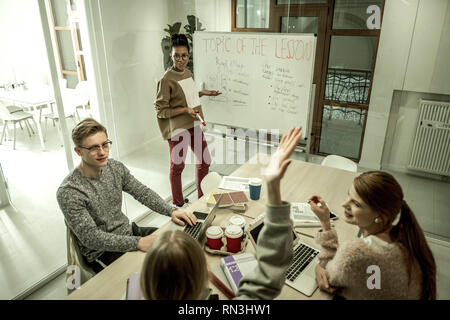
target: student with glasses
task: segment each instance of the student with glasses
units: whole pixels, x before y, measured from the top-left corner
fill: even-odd
[[[157,228],[139,227],[134,223],[130,225],[130,221],[122,211],[122,191],[127,192],[144,205],[154,211],[164,215],[170,216],[175,223],[183,226],[186,222],[190,225],[196,224],[196,217],[191,213],[183,212],[165,202],[158,194],[137,180],[121,162],[109,158],[109,153],[112,143],[108,138],[107,129],[94,119],[88,118],[80,122],[72,131],[72,139],[75,146],[74,150],[81,159],[80,164],[65,178],[57,191],[57,199],[67,225],[77,242],[86,263],[96,272],[101,271],[105,265],[109,265],[127,251],[140,250],[146,252],[156,237],[153,233]]]
[[[182,34],[174,34],[172,38],[171,58],[173,63],[172,67],[166,71],[164,75],[157,85],[157,95],[155,103],[158,124],[163,138],[168,141],[170,152],[171,165],[169,174],[172,194],[172,203],[180,207],[185,203],[182,190],[181,176],[185,166],[185,161],[188,145],[192,149],[197,159],[197,187],[199,199],[203,194],[200,185],[201,181],[208,173],[211,160],[206,141],[199,125],[195,127],[195,121],[200,121],[199,116],[204,119],[201,106],[190,108],[187,103],[185,94],[179,82],[186,79],[192,78],[192,72],[186,68],[190,57],[189,45],[186,36]],[[200,97],[203,96],[218,96],[220,92],[213,90],[203,90],[198,93]]]

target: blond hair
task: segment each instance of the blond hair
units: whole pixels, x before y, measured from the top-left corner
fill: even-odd
[[[208,272],[206,260],[203,251],[198,242],[188,235],[180,230],[174,231],[167,231],[160,235],[151,246],[146,255],[141,272],[140,281],[141,290],[146,299],[157,300],[191,300],[200,298],[203,291],[206,287],[208,279]]]
[[[75,146],[81,146],[82,142],[85,138],[98,132],[103,132],[107,135],[107,131],[105,127],[94,119],[92,118],[86,118],[80,122],[73,128],[72,133],[72,139],[74,143]]]

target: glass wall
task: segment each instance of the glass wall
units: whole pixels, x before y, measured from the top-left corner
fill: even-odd
[[[405,197],[426,233],[450,240],[450,225],[447,218],[450,167],[419,167],[411,160],[415,157],[427,163],[430,153],[437,163],[450,163],[448,149],[438,141],[449,141],[437,134],[429,139],[431,148],[421,150],[417,139],[423,100],[439,102],[443,109],[450,100],[450,47],[448,35],[450,30],[450,3],[443,1],[415,0],[411,1],[299,0],[175,0],[71,1],[51,1],[58,14],[48,21],[55,50],[54,55],[59,79],[67,79],[67,89],[75,89],[83,72],[90,85],[90,103],[79,110],[81,117],[92,115],[105,125],[113,144],[110,156],[123,162],[135,177],[170,202],[171,196],[169,146],[159,130],[154,104],[158,82],[171,65],[168,38],[173,33],[191,34],[198,30],[221,32],[313,33],[317,36],[313,80],[315,88],[311,110],[311,153],[322,157],[333,153],[358,161],[360,171],[382,169],[393,173],[404,187]],[[69,132],[79,119],[66,119],[67,130],[60,130],[59,123],[44,115],[52,113],[60,116],[57,106],[50,104],[32,112],[35,122],[17,124],[15,150],[13,124],[6,125],[5,139],[0,146],[0,167],[6,183],[0,182],[0,192],[8,190],[14,207],[0,208],[0,224],[2,272],[0,278],[0,298],[10,299],[17,296],[66,264],[65,224],[55,198],[56,189],[71,168],[69,158],[76,167],[80,161],[73,151],[66,153]],[[53,91],[38,7],[25,5],[26,0],[0,1],[0,33],[9,49],[0,51],[0,94],[38,85],[40,92]],[[133,221],[149,213],[148,209],[125,193],[122,211]],[[185,195],[195,188],[196,172],[194,156],[189,151],[182,179]],[[424,119],[443,135],[449,118]],[[168,220],[154,214],[155,226]],[[230,164],[222,167],[230,173],[237,167]],[[3,99],[2,110],[13,104]],[[23,263],[23,256],[31,257],[30,264]],[[42,126],[42,141],[35,127]],[[0,129],[5,128],[5,117],[1,117]],[[70,17],[73,11],[79,12],[80,16]],[[1,205],[8,199],[2,196]]]
[[[73,166],[69,132],[78,120],[75,111],[76,106],[66,104],[57,106],[57,100],[71,94],[79,80],[76,74],[62,74],[59,68],[77,70],[73,51],[71,33],[61,29],[68,28],[66,6],[57,7],[63,13],[55,16],[59,30],[54,29],[49,4],[44,2],[44,9],[40,10],[37,1],[15,0],[0,1],[0,37],[6,49],[0,51],[0,131],[1,135],[0,154],[0,193],[1,197],[0,212],[0,299],[22,298],[48,278],[63,271],[67,262],[66,247],[66,229],[63,216],[56,200],[56,191]],[[56,52],[50,52],[50,58],[53,59],[56,84],[53,80],[46,43],[65,50],[66,58],[59,64]],[[84,107],[80,105],[78,111],[83,114]],[[48,19],[40,15],[45,11]],[[47,25],[45,34],[43,25]]]

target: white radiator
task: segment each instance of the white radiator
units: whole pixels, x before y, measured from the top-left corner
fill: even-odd
[[[436,101],[420,100],[418,122],[411,156],[408,168],[437,174],[450,176],[450,103]]]

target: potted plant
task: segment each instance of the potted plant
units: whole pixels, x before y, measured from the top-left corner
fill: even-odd
[[[163,30],[170,34],[161,40],[161,45],[163,53],[163,61],[164,71],[171,67],[172,63],[170,56],[171,52],[171,38],[173,34],[180,33],[181,22],[177,22],[172,25],[168,24],[168,28]],[[187,18],[188,24],[185,25],[184,28],[186,32],[185,34],[187,38],[191,53],[193,49],[193,35],[195,31],[203,31],[206,29],[202,29],[202,23],[193,15],[188,15]],[[191,58],[187,66],[192,72],[194,72],[193,65],[193,59]]]

